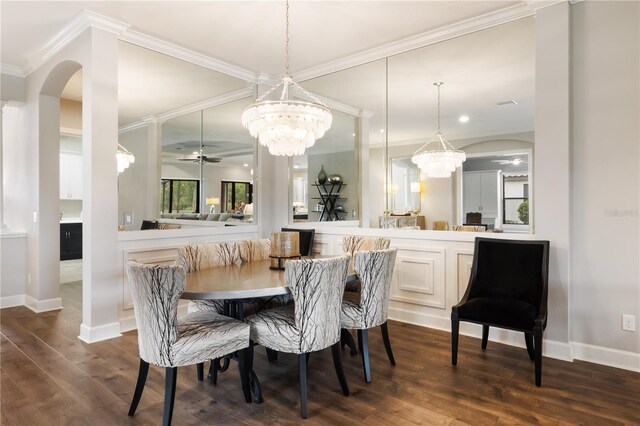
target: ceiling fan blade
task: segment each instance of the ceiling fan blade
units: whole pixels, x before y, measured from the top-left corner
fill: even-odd
[[[222,158],[218,157],[205,157],[204,156],[203,161],[210,163],[218,163],[222,161]]]

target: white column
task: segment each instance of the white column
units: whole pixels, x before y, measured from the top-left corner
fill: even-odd
[[[3,101],[0,105],[0,178],[1,182],[0,189],[0,228],[5,228],[7,227],[4,221],[4,193],[3,189],[4,185],[4,179],[3,152],[3,120],[4,108],[5,104]]]
[[[537,10],[536,21],[536,38],[535,141],[534,165],[535,233],[536,238],[550,240],[549,299],[549,325],[545,333],[545,338],[559,342],[568,342],[569,336],[568,306],[569,300],[570,218],[570,20],[570,6],[568,1]]]

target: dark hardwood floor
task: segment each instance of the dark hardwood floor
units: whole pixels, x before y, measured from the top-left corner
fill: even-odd
[[[294,355],[280,354],[277,362],[268,364],[263,348],[256,347],[255,370],[262,382],[265,402],[260,405],[244,404],[236,364],[220,376],[218,386],[196,381],[196,367],[179,368],[174,419],[176,425],[199,424],[361,424],[488,425],[521,424],[568,425],[572,424],[603,425],[640,424],[640,374],[583,362],[571,363],[545,358],[543,362],[543,386],[537,389],[533,383],[533,366],[524,350],[490,342],[486,353],[480,349],[480,340],[461,336],[458,367],[451,367],[449,333],[391,321],[389,326],[397,367],[389,365],[378,330],[370,333],[372,384],[364,383],[359,355],[353,358],[343,351],[344,364],[351,391],[351,397],[342,396],[328,350],[312,355],[309,364],[309,420],[299,419],[297,362]],[[152,367],[138,411],[134,417],[127,416],[138,368],[137,337],[135,332],[127,332],[123,337],[89,345],[77,339],[81,317],[80,284],[63,284],[64,310],[37,315],[22,307],[0,310],[1,347],[1,425],[78,425],[161,424],[164,383],[164,370]]]

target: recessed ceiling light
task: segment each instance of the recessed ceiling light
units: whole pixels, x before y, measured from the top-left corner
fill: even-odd
[[[195,155],[198,155],[200,153],[196,151],[191,154]]]
[[[385,130],[384,129],[380,129],[380,132],[383,133],[384,133]]]
[[[355,132],[351,134],[353,135],[351,136],[354,136],[355,138],[356,134]]]
[[[298,169],[301,167],[299,165],[295,164],[293,166],[294,169]]]
[[[515,158],[517,159],[512,160],[512,164],[514,165],[518,165],[522,162],[520,158]]]
[[[246,163],[242,165],[245,167],[247,167],[250,166]]]
[[[465,115],[463,115],[459,117],[459,122],[464,123],[468,122],[469,121],[469,117]]]

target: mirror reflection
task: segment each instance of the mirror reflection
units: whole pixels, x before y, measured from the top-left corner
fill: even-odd
[[[293,157],[292,162],[292,213],[294,222],[311,221],[333,221],[356,220],[359,200],[358,191],[359,182],[358,163],[356,144],[356,117],[333,109],[333,124],[322,139],[306,150],[304,155]]]
[[[420,197],[421,189],[420,172],[417,166],[412,162],[410,157],[391,158],[390,183],[389,192],[391,196],[391,210],[396,213],[403,214],[411,212],[418,214],[420,211]]]
[[[400,222],[391,216],[389,220],[384,219],[385,213],[414,216],[412,227],[424,220],[423,229],[451,229],[468,223],[466,213],[482,213],[481,223],[490,229],[497,226],[507,232],[530,232],[532,204],[530,185],[533,170],[530,166],[526,172],[526,186],[524,172],[506,171],[493,161],[495,188],[490,208],[481,203],[474,207],[469,202],[470,193],[482,190],[475,182],[474,157],[498,157],[525,152],[530,159],[534,148],[535,27],[533,17],[519,20],[427,46],[305,82],[305,87],[320,95],[365,112],[362,116],[364,133],[361,138],[363,149],[368,149],[368,191],[363,190],[369,210],[365,216],[370,219],[361,226],[395,226]],[[441,87],[441,132],[452,145],[466,153],[469,164],[460,168],[449,178],[429,178],[420,174],[420,192],[411,193],[411,184],[402,183],[400,161],[409,158],[436,133],[438,119],[436,82],[445,82]],[[519,173],[524,176],[508,176]]]
[[[121,129],[118,142],[135,156],[135,162],[118,176],[120,230],[140,230],[144,220],[155,223],[162,215],[163,222],[181,220],[177,226],[211,225],[214,221],[207,221],[208,213],[225,214],[224,219],[240,223],[251,222],[252,214],[243,214],[253,209],[252,178],[254,140],[247,136],[239,121],[244,106],[251,102],[251,88],[246,81],[124,42],[119,42],[118,74],[119,122]],[[215,226],[225,226],[222,221]],[[189,222],[184,220],[203,219]],[[180,114],[182,110],[191,112]]]
[[[239,100],[181,116],[166,121],[162,126],[161,217],[169,219],[198,219],[209,222],[240,223],[253,223],[253,181],[254,151],[255,140],[243,131],[238,121],[230,118],[239,116],[245,106],[251,102],[251,98],[244,98]]]

